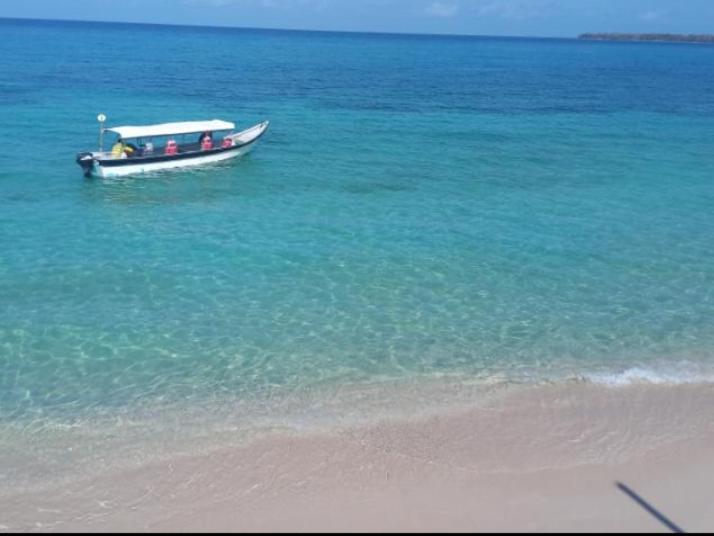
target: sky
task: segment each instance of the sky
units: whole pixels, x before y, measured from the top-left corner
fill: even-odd
[[[554,37],[574,37],[583,32],[682,33],[714,33],[714,0],[0,0],[0,17],[139,22],[149,23],[346,31]]]

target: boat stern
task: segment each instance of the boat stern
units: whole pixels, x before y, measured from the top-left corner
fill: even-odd
[[[93,154],[90,152],[82,152],[77,155],[76,160],[77,163],[82,169],[85,177],[91,177],[95,162]]]

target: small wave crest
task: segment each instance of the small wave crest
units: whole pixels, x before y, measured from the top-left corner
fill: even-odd
[[[708,367],[691,363],[687,363],[680,366],[644,367],[637,366],[628,368],[621,371],[595,372],[582,375],[582,379],[591,383],[612,387],[621,387],[638,384],[667,385],[701,384],[714,383],[714,366]]]

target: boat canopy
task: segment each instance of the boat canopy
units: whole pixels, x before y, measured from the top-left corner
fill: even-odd
[[[216,119],[208,121],[198,121],[167,123],[154,125],[138,126],[125,126],[106,128],[105,131],[115,133],[124,138],[145,138],[157,136],[168,136],[173,135],[197,133],[209,131],[232,130],[236,127],[233,123]]]

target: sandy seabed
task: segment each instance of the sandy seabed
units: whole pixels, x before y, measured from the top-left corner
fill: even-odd
[[[614,388],[584,383],[520,388],[475,407],[411,418],[385,419],[370,425],[341,426],[329,431],[269,434],[240,447],[216,445],[213,451],[172,457],[137,468],[107,471],[87,479],[21,491],[4,490],[0,512],[0,529],[16,531],[599,531],[714,531],[714,385],[636,385]]]

